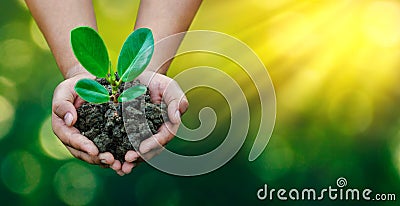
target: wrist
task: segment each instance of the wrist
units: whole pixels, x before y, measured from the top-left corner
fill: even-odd
[[[65,79],[69,79],[76,76],[87,76],[89,78],[95,78],[94,76],[87,71],[84,67],[79,64],[76,64],[76,65],[68,69],[68,71],[63,75]]]

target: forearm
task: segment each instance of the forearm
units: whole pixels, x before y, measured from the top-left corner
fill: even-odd
[[[135,26],[135,29],[143,27],[150,28],[153,32],[154,37],[156,42],[168,36],[182,32],[187,31],[201,3],[201,0],[141,0],[138,14]],[[176,41],[169,41],[168,46],[158,47],[156,45],[153,57],[147,69],[147,70],[156,71],[160,73],[165,74],[172,60],[170,60],[163,64],[167,59],[175,54],[180,44],[180,40]]]
[[[77,74],[86,72],[79,64],[72,51],[70,44],[70,31],[77,26],[89,26],[97,30],[96,20],[91,0],[25,0],[32,14],[44,36],[55,58],[57,64],[64,78],[69,78]]]

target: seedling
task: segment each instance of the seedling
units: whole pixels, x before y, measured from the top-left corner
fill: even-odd
[[[72,49],[77,59],[85,69],[98,78],[105,78],[111,86],[112,90],[111,95],[106,88],[95,80],[86,78],[78,81],[74,88],[77,94],[85,101],[97,104],[104,103],[110,101],[115,103],[129,101],[145,93],[147,88],[142,85],[135,85],[119,94],[119,87],[122,82],[130,82],[140,75],[144,71],[151,59],[154,49],[154,40],[151,30],[146,28],[140,28],[130,34],[123,45],[118,58],[117,71],[112,67],[105,44],[99,34],[93,29],[89,27],[77,27],[71,31],[71,41]]]

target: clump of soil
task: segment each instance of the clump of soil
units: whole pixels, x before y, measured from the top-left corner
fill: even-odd
[[[126,152],[130,150],[134,150],[139,147],[140,142],[158,132],[159,127],[164,123],[164,118],[167,118],[166,107],[165,103],[157,104],[153,104],[150,99],[149,89],[146,94],[123,104],[110,102],[102,104],[94,104],[85,102],[82,106],[77,109],[78,115],[78,119],[75,126],[84,136],[93,141],[98,148],[100,152],[108,152],[112,153],[115,159],[124,162]],[[105,79],[96,79],[99,83],[103,85],[111,92],[111,87]],[[126,83],[126,89],[140,82],[136,81],[131,83]],[[124,82],[120,87],[120,94],[124,88]],[[126,123],[124,126],[124,119]]]

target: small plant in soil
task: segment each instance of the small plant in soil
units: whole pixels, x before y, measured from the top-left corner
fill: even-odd
[[[75,125],[81,132],[84,135],[94,142],[101,152],[111,152],[117,160],[124,161],[124,157],[127,151],[134,149],[143,138],[132,145],[132,139],[129,139],[124,124],[122,102],[128,103],[132,102],[140,107],[140,99],[145,101],[145,105],[141,107],[146,111],[140,111],[128,106],[128,112],[132,117],[126,121],[135,124],[147,124],[152,133],[156,133],[158,128],[162,125],[165,114],[165,104],[155,104],[151,103],[148,90],[146,86],[132,81],[142,73],[150,62],[154,49],[154,42],[151,30],[146,28],[140,28],[130,34],[123,45],[119,55],[116,70],[112,65],[109,59],[107,49],[100,35],[93,29],[89,27],[79,27],[71,30],[71,43],[72,49],[76,57],[83,67],[92,74],[98,78],[94,80],[86,78],[78,81],[74,88],[76,92],[82,99],[86,101],[81,107],[77,109],[78,115],[78,120]],[[137,120],[137,115],[145,117],[147,121],[141,122]],[[143,129],[143,125],[135,125],[133,131]]]
[[[110,61],[106,47],[102,39],[96,31],[89,27],[78,27],[71,31],[71,41],[73,52],[83,67],[97,77],[106,79],[112,89],[111,96],[106,88],[96,81],[91,79],[81,79],[76,83],[75,90],[79,96],[87,102],[96,103],[104,103],[110,101],[117,103],[131,100],[145,93],[147,88],[142,85],[133,86],[120,94],[118,89],[122,82],[130,82],[142,73],[150,61],[154,48],[154,42],[151,30],[145,28],[141,28],[132,33],[127,39],[123,46],[118,59],[117,72],[114,71]]]

